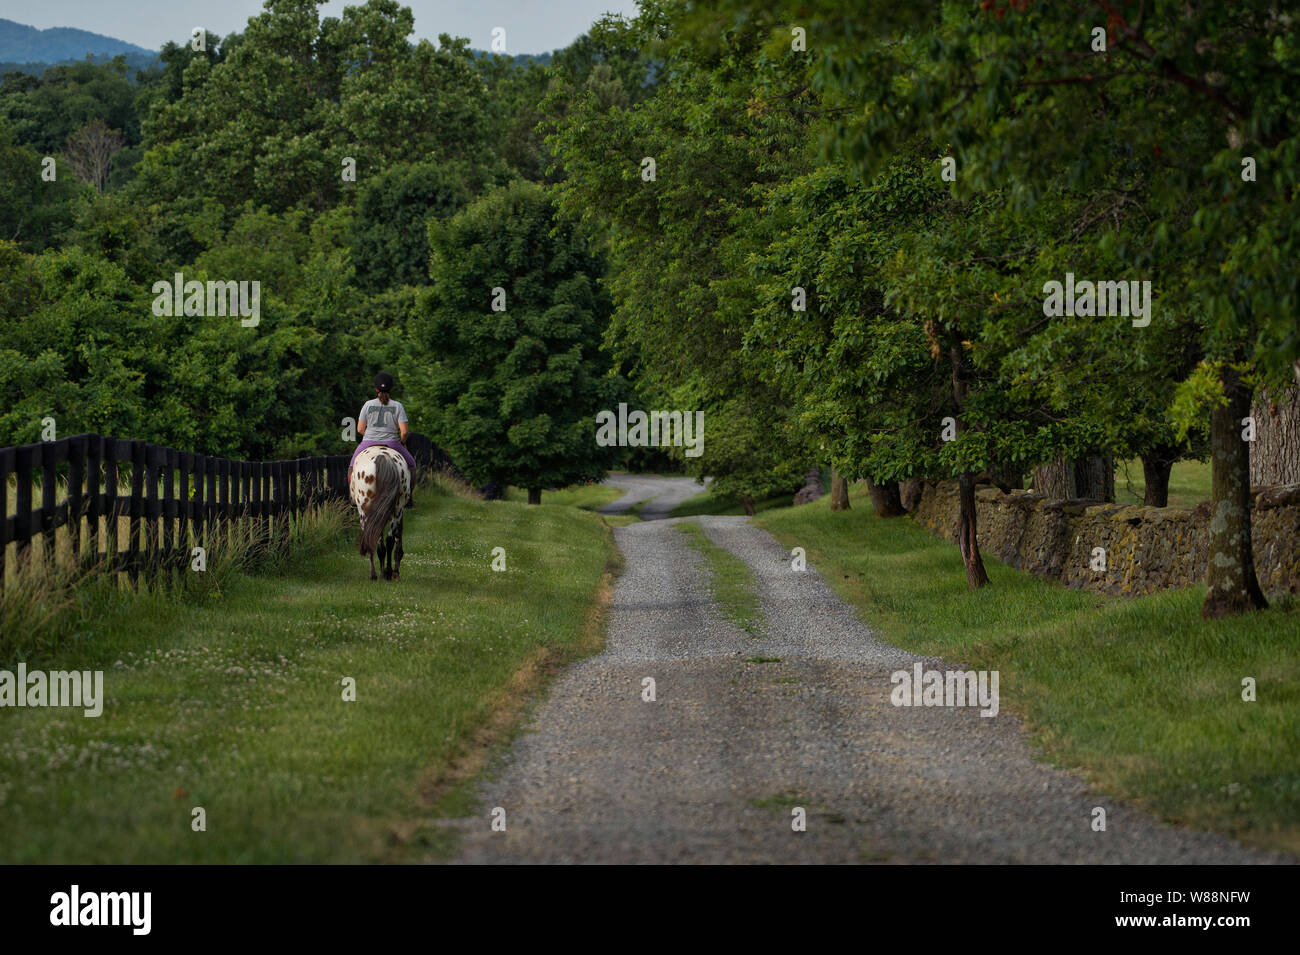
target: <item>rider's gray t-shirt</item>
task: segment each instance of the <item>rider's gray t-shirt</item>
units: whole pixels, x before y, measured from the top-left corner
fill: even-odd
[[[386,406],[377,398],[367,401],[361,410],[359,420],[366,421],[366,429],[362,439],[366,441],[385,441],[400,440],[399,423],[406,423],[408,419],[403,406],[398,400],[390,399]]]

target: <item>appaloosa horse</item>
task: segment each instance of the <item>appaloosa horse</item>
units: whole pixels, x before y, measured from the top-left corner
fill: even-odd
[[[359,549],[361,554],[371,556],[371,580],[377,579],[375,567],[375,550],[379,547],[380,565],[385,579],[395,581],[399,579],[399,571],[403,553],[402,541],[403,511],[411,486],[410,470],[401,455],[387,447],[375,446],[361,451],[355,459],[349,487],[350,498],[360,512],[361,530]]]

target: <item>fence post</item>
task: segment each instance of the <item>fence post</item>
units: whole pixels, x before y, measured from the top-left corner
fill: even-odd
[[[231,534],[231,467],[232,463],[229,459],[223,458],[218,461],[218,489],[219,499],[218,510],[220,534],[224,543],[229,546]]]
[[[42,443],[41,450],[42,488],[41,521],[41,532],[43,539],[44,557],[50,567],[54,566],[56,558],[55,542],[56,524],[56,500],[57,484],[55,443]]]
[[[205,524],[208,532],[205,536],[206,546],[211,550],[219,545],[220,529],[217,508],[217,469],[219,459],[210,456],[205,459],[204,479],[206,484],[205,505]]]
[[[120,563],[118,552],[118,512],[119,508],[118,495],[119,474],[118,463],[118,443],[116,439],[106,438],[104,442],[105,477],[106,494],[105,501],[105,527],[107,567],[111,570],[117,568]]]
[[[89,435],[81,435],[70,439],[68,449],[68,518],[69,538],[73,567],[80,567],[81,561],[82,521],[84,514],[84,497],[85,469],[89,439]]]
[[[181,454],[179,461],[178,494],[179,520],[178,531],[178,546],[188,555],[193,544],[193,519],[192,498],[194,454],[186,452]]]
[[[252,470],[250,462],[242,461],[239,464],[239,472],[241,507],[240,518],[245,524],[251,515],[251,476]]]
[[[169,589],[174,585],[177,560],[177,548],[175,542],[175,522],[177,515],[175,488],[175,470],[179,454],[173,449],[163,449],[162,524],[162,562],[164,583]]]
[[[140,522],[144,511],[143,488],[145,473],[146,446],[143,441],[130,441],[130,452],[132,473],[131,486],[131,496],[129,502],[129,528],[130,538],[128,550],[128,571],[132,585],[138,587],[142,554],[140,544]]]
[[[145,475],[146,487],[146,552],[145,557],[147,572],[146,576],[150,586],[157,587],[159,583],[160,543],[159,533],[162,514],[162,509],[158,493],[160,470],[163,459],[163,448],[150,444],[145,447],[146,465]]]
[[[193,495],[191,502],[192,516],[191,518],[195,545],[203,547],[206,551],[208,547],[206,520],[205,493],[205,486],[206,456],[201,454],[194,454],[194,467],[192,475]]]
[[[283,546],[287,545],[289,534],[289,461],[277,462],[276,469],[276,488],[277,532],[278,542]]]
[[[32,531],[33,457],[40,449],[27,446],[17,448],[15,465],[16,481],[16,507],[14,537],[17,542],[16,555],[16,566],[20,569],[25,565],[30,553],[30,539]]]
[[[261,522],[263,537],[269,549],[273,542],[273,509],[272,486],[272,466],[267,462],[260,462],[262,485],[262,518]]]
[[[89,440],[86,471],[88,504],[87,508],[88,554],[89,563],[93,565],[99,562],[99,551],[100,533],[99,522],[104,510],[101,487],[105,440],[102,436],[92,435]]]

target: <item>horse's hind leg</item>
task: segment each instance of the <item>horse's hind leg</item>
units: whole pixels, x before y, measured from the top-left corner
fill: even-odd
[[[370,564],[371,568],[370,573],[370,578],[372,581],[377,579],[377,576],[373,550],[370,554]]]
[[[386,580],[391,580],[393,576],[392,553],[393,549],[392,530],[391,524],[385,530],[381,544],[381,565],[383,569],[383,575]]]
[[[403,531],[403,518],[399,517],[396,522],[394,538],[395,552],[395,562],[393,570],[392,579],[395,581],[399,579],[400,565],[404,552],[402,543]]]

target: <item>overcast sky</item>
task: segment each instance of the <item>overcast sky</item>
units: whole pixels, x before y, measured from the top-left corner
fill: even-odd
[[[74,27],[120,39],[150,49],[158,49],[169,39],[179,42],[187,38],[193,28],[200,26],[223,35],[243,30],[248,18],[263,8],[262,0],[38,0],[0,0],[0,17],[43,29],[56,26]],[[567,46],[604,12],[635,14],[635,0],[402,0],[415,13],[415,39],[434,39],[442,32],[469,38],[473,48],[489,50],[494,26],[506,28],[507,53],[543,53]],[[361,5],[355,0],[330,0],[319,5],[321,16],[339,16],[345,6]]]

